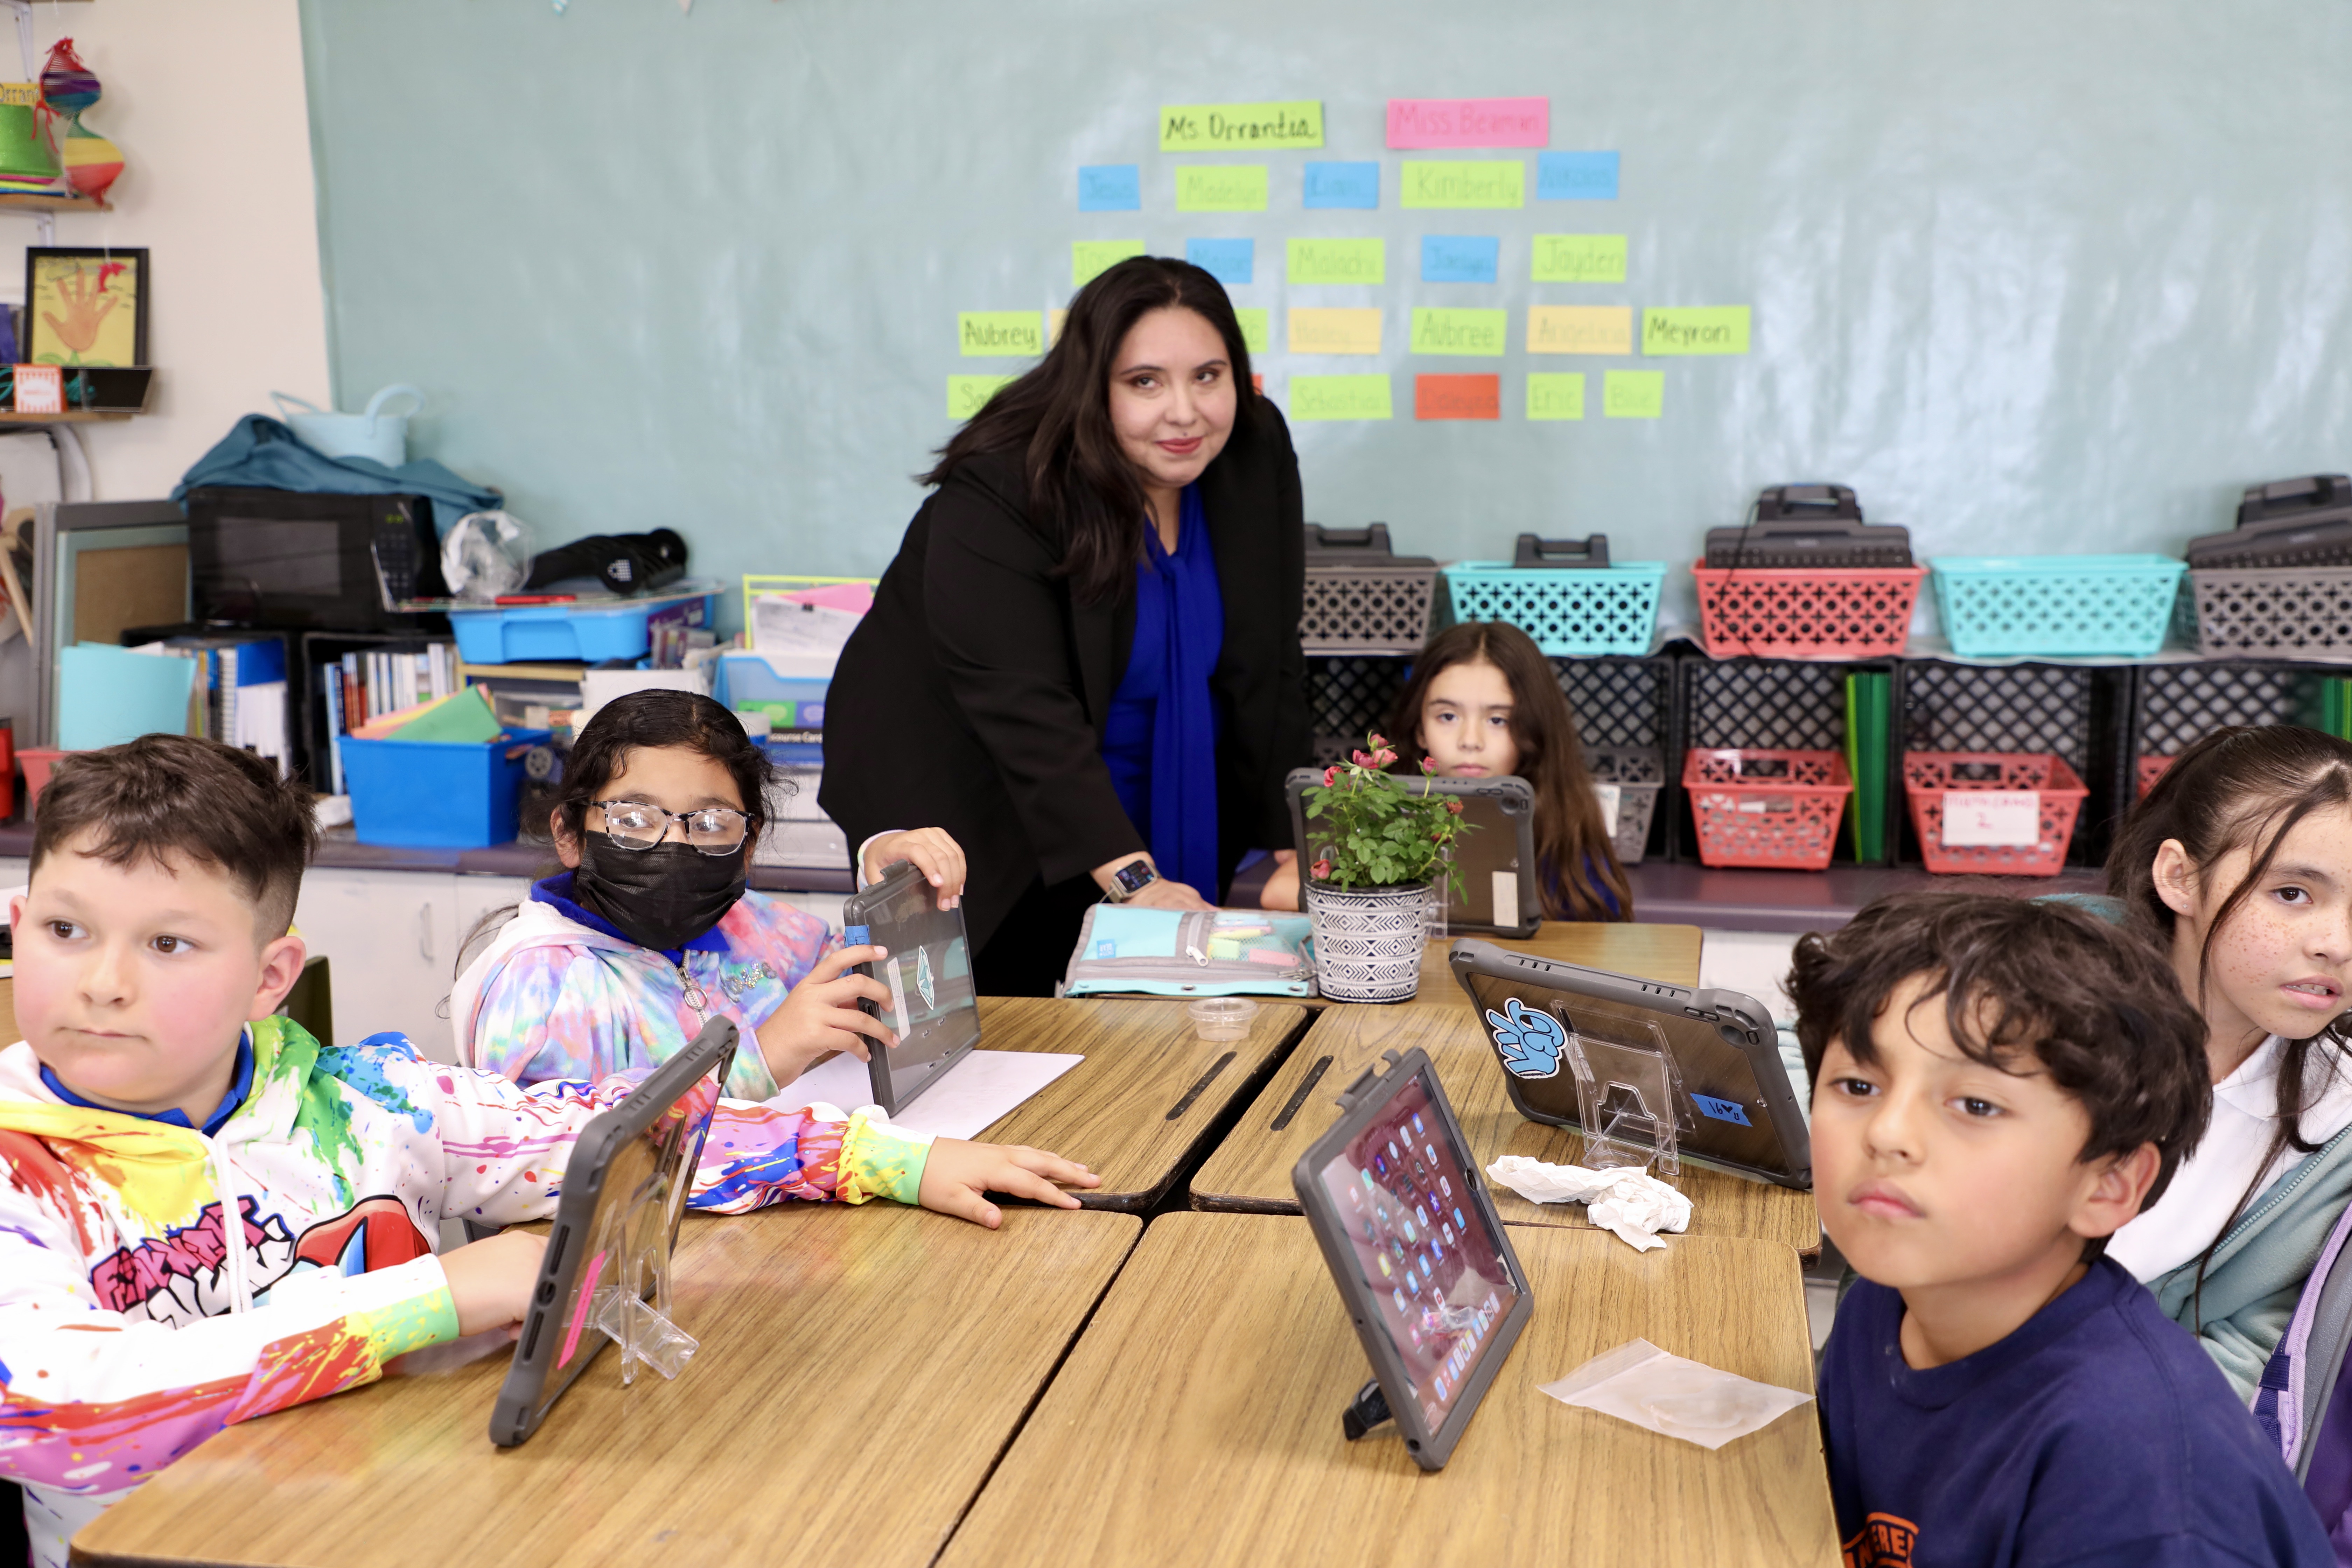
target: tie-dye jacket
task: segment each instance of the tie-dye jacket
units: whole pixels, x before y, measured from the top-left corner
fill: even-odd
[[[29,1044],[0,1049],[0,1476],[25,1483],[37,1564],[63,1568],[69,1535],[132,1487],[226,1425],[375,1380],[389,1358],[457,1337],[457,1314],[435,1248],[445,1216],[506,1225],[551,1216],[572,1140],[595,1113],[626,1097],[632,1079],[516,1086],[499,1075],[427,1061],[401,1035],[379,1035],[353,1048],[327,1049],[286,1019],[252,1025],[253,1089],[215,1133],[63,1102],[45,1084]],[[915,1202],[928,1141],[821,1105],[793,1112],[725,1100],[708,1135],[690,1204],[732,1214],[789,1199]],[[237,1215],[238,1258],[224,1247],[224,1213]]]
[[[714,928],[723,950],[687,949],[681,955],[694,990],[663,954],[576,922],[538,897],[524,899],[513,918],[455,983],[450,1008],[457,1058],[526,1084],[550,1079],[600,1079],[613,1072],[654,1068],[681,1051],[712,1016],[732,1019],[744,1036],[727,1084],[730,1095],[763,1100],[779,1092],[751,1037],[825,952],[839,944],[823,920],[763,893],[748,890]]]

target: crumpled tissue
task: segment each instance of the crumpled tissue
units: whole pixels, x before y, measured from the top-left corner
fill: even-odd
[[[1526,1157],[1505,1155],[1486,1168],[1487,1176],[1534,1203],[1578,1202],[1585,1204],[1592,1225],[1612,1231],[1639,1251],[1664,1246],[1656,1233],[1663,1230],[1679,1233],[1686,1230],[1693,1210],[1689,1197],[1637,1166],[1599,1170],[1541,1162]]]
[[[1788,1411],[1811,1402],[1811,1395],[1748,1379],[1666,1352],[1645,1340],[1636,1339],[1598,1356],[1556,1382],[1538,1385],[1539,1391],[1570,1405],[1588,1407],[1665,1435],[1715,1449],[1772,1423]]]

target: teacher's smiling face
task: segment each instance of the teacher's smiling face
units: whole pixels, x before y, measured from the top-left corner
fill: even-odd
[[[1123,454],[1150,489],[1179,489],[1195,480],[1223,447],[1231,433],[1237,404],[1231,363],[1223,338],[1208,320],[1191,309],[1171,305],[1141,316],[1125,336],[1115,357],[1109,389],[1109,414]]]

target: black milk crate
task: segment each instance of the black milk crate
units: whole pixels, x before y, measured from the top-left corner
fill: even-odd
[[[1404,685],[1410,668],[1410,655],[1360,655],[1321,657],[1310,654],[1306,660],[1307,693],[1316,763],[1324,767],[1341,761],[1364,745],[1368,731],[1385,731],[1392,704]]]
[[[1677,659],[1675,727],[1668,750],[1671,837],[1666,848],[1677,862],[1698,864],[1696,827],[1679,782],[1686,753],[1695,747],[1843,752],[1845,742],[1845,679],[1858,670],[1893,672],[1893,703],[1899,713],[1903,700],[1902,666],[1893,660],[1820,661],[1742,658],[1720,660],[1692,653]],[[1890,820],[1902,801],[1897,749],[1890,742],[1887,782]],[[1853,864],[1851,824],[1841,817],[1832,864]]]
[[[2102,862],[2116,823],[2126,805],[2126,727],[2131,668],[2032,664],[1985,666],[1933,660],[1905,660],[1898,687],[1899,723],[1893,762],[1897,771],[1889,805],[1890,845],[1901,864],[1923,864],[1899,773],[1903,751],[2055,754],[2077,773],[2089,791],[2076,821],[2066,863],[2094,867]]]
[[[2126,805],[2151,786],[2171,758],[2215,729],[2236,725],[2294,724],[2328,731],[2327,683],[2352,675],[2352,668],[2253,660],[2218,660],[2147,665],[2139,668],[2129,718]]]
[[[1598,781],[1621,783],[1618,852],[1622,862],[1631,865],[1649,856],[1666,856],[1669,812],[1657,811],[1660,796],[1676,788],[1679,763],[1669,765],[1664,752],[1673,733],[1674,660],[1665,656],[1613,657],[1557,658],[1549,660],[1573,714],[1592,775]]]

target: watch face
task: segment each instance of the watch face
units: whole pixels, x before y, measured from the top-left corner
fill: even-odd
[[[1157,879],[1156,873],[1147,864],[1138,861],[1121,868],[1115,874],[1115,879],[1126,892],[1131,894],[1138,891]]]

